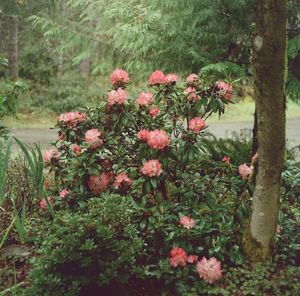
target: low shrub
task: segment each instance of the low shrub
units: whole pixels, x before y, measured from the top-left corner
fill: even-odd
[[[136,258],[141,254],[143,243],[142,239],[138,237],[138,232],[136,228],[132,223],[132,208],[129,202],[118,195],[105,195],[100,198],[91,198],[85,207],[80,212],[74,213],[58,213],[53,223],[46,232],[41,234],[42,244],[37,257],[34,261],[35,268],[32,273],[33,283],[33,287],[27,291],[28,295],[78,295],[83,287],[95,284],[100,286],[107,285],[114,283],[125,283],[133,272],[136,264]]]

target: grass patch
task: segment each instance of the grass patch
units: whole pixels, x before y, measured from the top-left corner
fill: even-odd
[[[228,105],[224,115],[222,115],[221,120],[227,122],[253,121],[253,116],[255,109],[255,105],[253,100],[249,97],[241,101],[236,104],[234,104]],[[289,119],[300,118],[300,104],[297,104],[293,102],[288,102],[287,107],[287,111],[286,115],[288,120]],[[212,122],[219,121],[219,118],[217,114],[214,114],[209,120]]]

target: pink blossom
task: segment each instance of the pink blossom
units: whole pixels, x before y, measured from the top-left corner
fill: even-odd
[[[276,228],[276,233],[279,234],[281,233],[281,229],[280,225],[277,225]]]
[[[43,198],[40,202],[40,207],[41,209],[45,209],[47,207],[47,203],[45,198]],[[49,196],[48,199],[49,204],[53,204],[54,200],[53,196]]]
[[[126,173],[123,172],[117,175],[113,184],[113,187],[117,189],[123,184],[124,185],[130,185],[132,184],[132,180],[128,177]]]
[[[230,164],[230,159],[231,161],[230,157],[226,156],[224,156],[222,160],[224,163],[229,164]]]
[[[207,260],[204,256],[197,264],[197,271],[199,275],[199,277],[204,279],[206,282],[211,283],[212,283],[219,279],[222,275],[221,264],[217,259],[213,257]]]
[[[188,257],[186,253],[183,249],[178,247],[175,247],[171,250],[170,255],[170,265],[173,267],[181,266],[185,267],[186,266]]]
[[[50,181],[49,180],[45,180],[44,184],[45,188],[45,189],[49,189],[51,185],[50,186]]]
[[[135,103],[136,103],[136,105],[140,107],[143,106],[147,106],[153,103],[154,97],[153,99],[153,94],[149,92],[142,92],[138,97]]]
[[[162,172],[161,165],[159,161],[157,160],[150,160],[145,163],[144,164],[141,170],[142,173],[146,176],[152,177],[157,176],[159,176]]]
[[[196,88],[194,87],[190,87],[192,86],[188,87],[184,90],[185,95],[186,93],[187,95],[187,99],[190,101],[194,101],[194,102],[199,100],[200,98],[200,96],[196,94]]]
[[[65,113],[61,114],[58,118],[58,121],[64,123],[73,127],[75,127],[77,124],[86,120],[86,115],[85,113],[75,112],[67,112],[69,113]]]
[[[166,84],[167,82],[166,78],[164,74],[164,73],[158,70],[156,70],[156,71],[152,73],[149,79],[149,84],[152,85]]]
[[[257,162],[259,154],[258,156],[258,152],[256,152],[252,157],[251,161],[251,165],[253,165]]]
[[[190,74],[186,79],[186,84],[189,85],[193,85],[198,82],[199,82],[199,77],[198,75],[193,73],[194,74]]]
[[[107,190],[111,179],[112,178],[112,174],[110,173],[103,173],[100,175],[96,176],[94,175],[89,177],[87,181],[87,185],[90,190],[95,194],[99,194],[99,193]]]
[[[194,219],[193,219],[188,216],[183,216],[180,218],[180,222],[179,222],[184,228],[189,229],[193,228],[194,227],[196,223]]]
[[[245,163],[243,164],[242,164],[238,167],[239,173],[242,178],[242,179],[246,179],[250,176],[252,176],[254,168],[252,165],[249,168]]]
[[[81,147],[77,144],[75,143],[73,146],[73,151],[76,155],[80,155],[81,153]]]
[[[60,154],[58,150],[56,149],[58,148],[51,148],[47,150],[45,150],[43,158],[45,163],[50,163],[52,159],[58,159],[60,156]]]
[[[168,84],[176,84],[178,82],[179,78],[178,76],[172,73],[170,73],[165,76],[167,77],[165,77]]]
[[[90,148],[95,149],[103,145],[103,142],[101,138],[101,132],[97,129],[91,129],[86,132],[85,133],[85,142],[90,145],[89,146]]]
[[[108,94],[108,101],[107,101],[109,106],[117,105],[121,105],[125,103],[125,102],[128,98],[128,93],[124,90],[121,88],[116,89],[118,90],[111,90]]]
[[[63,198],[67,196],[70,192],[70,190],[66,189],[64,189],[59,192],[59,197]]]
[[[191,119],[188,124],[188,126],[189,130],[195,133],[199,133],[202,129],[204,129],[206,125],[204,120],[199,117],[198,117]]]
[[[232,89],[233,89],[232,85],[229,84],[223,81],[218,81],[216,84],[220,91],[219,92],[222,96],[228,100],[231,100],[233,95],[232,93]]]
[[[198,256],[196,255],[189,255],[187,259],[187,262],[190,263],[196,263],[198,259]]]
[[[156,129],[157,130],[151,131],[149,133],[147,139],[147,144],[148,144],[150,148],[154,149],[161,150],[168,146],[170,143],[170,138],[166,132],[165,131]]]
[[[147,141],[149,133],[149,131],[144,129],[142,130],[137,133],[137,138],[142,141]]]
[[[121,84],[119,85],[127,84],[129,81],[129,76],[127,72],[122,69],[115,69],[111,74],[110,78],[113,85],[116,85]]]
[[[69,124],[76,122],[81,122],[85,120],[86,120],[86,115],[85,113],[75,112],[69,112],[61,114],[58,118],[59,121],[62,122]]]
[[[154,118],[157,117],[160,112],[160,109],[158,107],[154,106],[155,107],[150,108],[149,112],[150,116]]]

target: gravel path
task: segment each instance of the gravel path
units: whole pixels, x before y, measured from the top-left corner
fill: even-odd
[[[19,128],[17,129],[11,129],[11,134],[16,137],[30,146],[34,143],[38,143],[44,149],[50,146],[50,142],[56,139],[56,129],[38,128]],[[213,133],[216,137],[221,138],[230,137],[232,132],[238,132],[242,129],[252,129],[252,122],[220,122],[209,123],[209,131]],[[287,122],[287,138],[291,141],[296,145],[300,145],[300,118],[298,119],[292,119]]]

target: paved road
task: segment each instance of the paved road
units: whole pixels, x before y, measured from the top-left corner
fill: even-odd
[[[56,139],[56,129],[38,128],[19,128],[17,129],[11,129],[12,135],[16,137],[30,146],[34,143],[40,144],[44,149],[50,146],[50,142]],[[232,132],[238,132],[242,129],[252,129],[252,122],[220,122],[209,123],[209,131],[213,133],[216,137],[221,138],[230,137]],[[287,136],[289,140],[293,141],[293,144],[298,145],[300,144],[300,117],[299,119],[295,119],[287,121]]]

